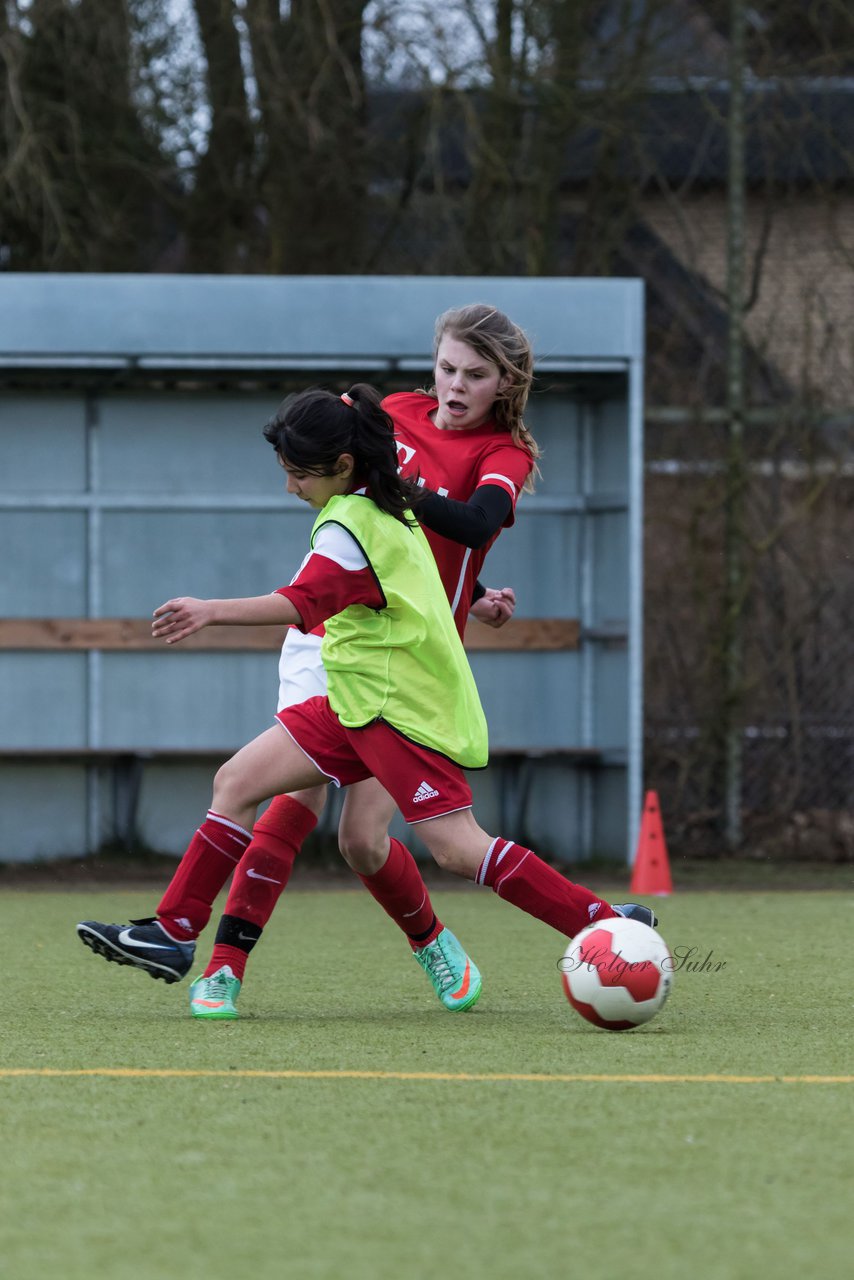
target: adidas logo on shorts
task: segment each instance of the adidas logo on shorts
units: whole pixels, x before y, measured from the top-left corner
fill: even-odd
[[[434,789],[426,781],[422,781],[412,798],[412,803],[417,803],[440,796],[438,790]]]

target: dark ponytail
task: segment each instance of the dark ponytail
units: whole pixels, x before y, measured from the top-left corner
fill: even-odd
[[[421,490],[413,483],[400,477],[392,418],[383,410],[378,392],[368,384],[355,384],[343,397],[321,389],[313,389],[287,397],[265,428],[264,436],[275,448],[281,459],[300,471],[316,475],[332,475],[342,453],[351,453],[355,461],[354,488],[367,487],[369,494],[379,508],[399,519],[404,519],[408,510],[421,497]]]

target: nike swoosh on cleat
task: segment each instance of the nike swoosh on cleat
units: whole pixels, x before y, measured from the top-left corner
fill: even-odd
[[[248,877],[276,884],[281,884],[281,881],[261,874],[253,869],[248,869],[246,873]]]
[[[118,935],[118,940],[122,945],[162,950],[171,950],[179,951],[177,945],[171,943],[164,937],[164,943],[154,943],[138,940],[130,936],[132,931],[129,929],[124,929]]]
[[[452,994],[451,999],[458,1000],[463,998],[468,994],[470,986],[470,961],[467,960],[462,983],[458,991]]]
[[[204,1007],[213,1009],[223,1007],[225,1002],[223,1001],[214,1002],[202,999],[195,999],[193,1002],[194,1005],[200,1005]]]

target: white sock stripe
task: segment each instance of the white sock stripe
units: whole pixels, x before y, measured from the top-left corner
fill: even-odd
[[[525,852],[524,857],[499,880],[494,883],[493,887],[496,894],[500,896],[500,889],[504,882],[511,877],[521,868],[531,851],[529,850]]]
[[[230,829],[245,838],[246,842],[249,843],[252,837],[249,831],[238,824],[211,810],[207,811],[207,820],[214,821]]]
[[[508,840],[497,857],[496,861],[496,865],[499,865],[505,855],[512,847],[514,842]]]
[[[491,857],[499,838],[497,837],[492,841],[482,862],[475,881],[480,884],[484,884],[486,875]]]
[[[199,830],[198,834],[214,849],[230,860],[237,864],[241,861],[242,853],[239,857],[232,852],[220,846],[205,833]]]

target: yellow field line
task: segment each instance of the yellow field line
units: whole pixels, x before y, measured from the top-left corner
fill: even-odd
[[[358,1070],[268,1070],[240,1069],[236,1070],[102,1067],[67,1069],[45,1067],[41,1068],[0,1068],[0,1078],[43,1077],[100,1077],[125,1079],[174,1078],[268,1079],[273,1080],[364,1080],[430,1082],[511,1082],[544,1083],[737,1084],[853,1084],[854,1075],[820,1075],[650,1074],[586,1074],[405,1072]]]

